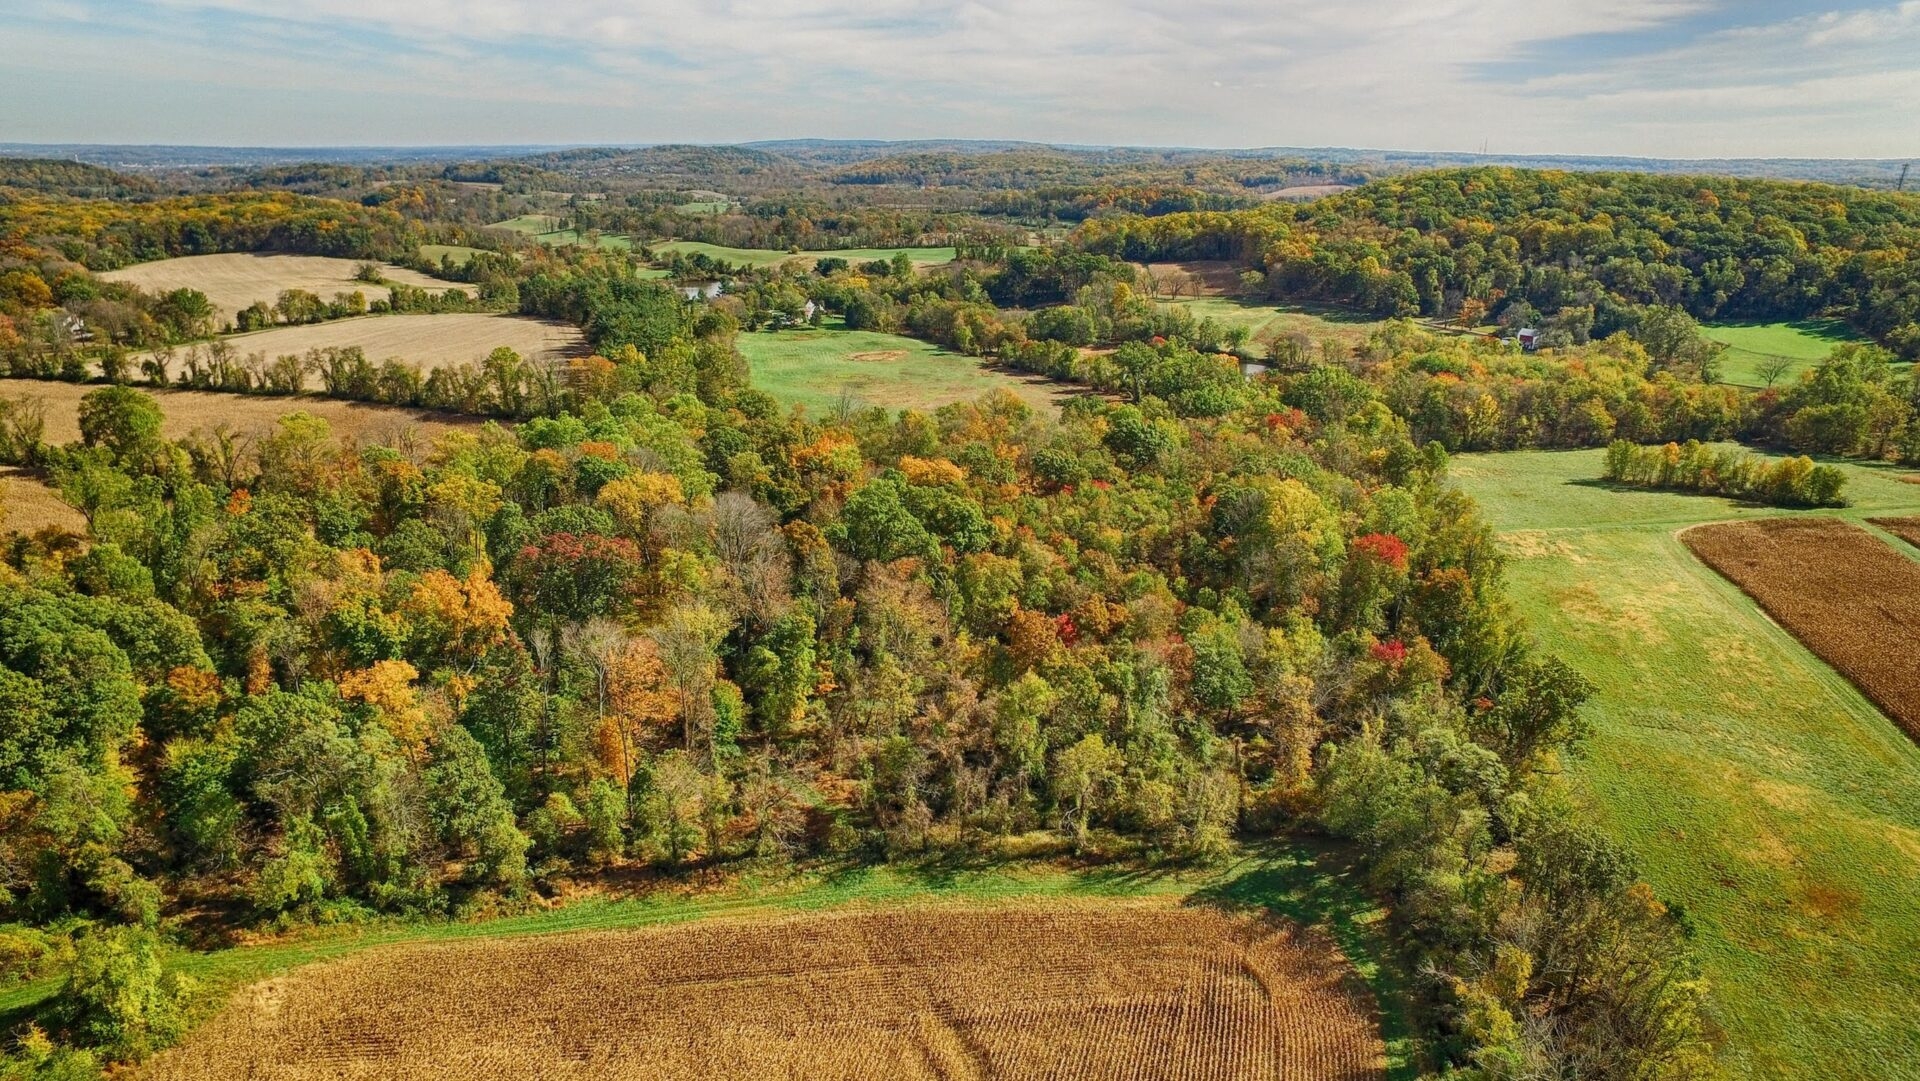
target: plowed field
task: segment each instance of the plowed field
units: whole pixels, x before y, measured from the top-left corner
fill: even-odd
[[[134,265],[100,275],[107,280],[127,282],[155,292],[189,287],[205,294],[217,312],[217,322],[231,322],[236,312],[258,301],[272,305],[282,290],[301,289],[330,301],[337,294],[359,291],[370,301],[390,299],[390,288],[359,281],[354,277],[362,261],[318,256],[262,253],[228,253],[173,258]],[[443,281],[406,268],[382,264],[381,275],[388,280],[437,292],[456,290],[473,293],[473,286]]]
[[[1702,526],[1686,531],[1681,538],[1694,553],[1759,603],[1774,619],[1862,690],[1914,738],[1920,741],[1920,666],[1913,661],[1920,644],[1920,563],[1908,559],[1865,530],[1832,517],[1769,519]]]
[[[466,941],[376,950],[294,972],[248,989],[182,1046],[157,1058],[145,1076],[162,1081],[337,1079],[647,1079],[785,1078],[908,1081],[961,1078],[1233,1081],[1252,1078],[1326,1081],[1383,1078],[1385,1057],[1370,1000],[1353,989],[1351,972],[1329,941],[1272,919],[1144,901],[1092,907],[930,908],[697,923],[641,930]]]

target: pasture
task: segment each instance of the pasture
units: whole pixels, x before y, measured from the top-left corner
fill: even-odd
[[[928,410],[953,402],[973,400],[994,389],[1010,390],[1035,408],[1050,411],[1076,389],[1033,375],[992,369],[982,359],[958,354],[908,337],[865,331],[849,331],[831,325],[827,328],[743,333],[736,343],[749,362],[753,385],[785,403],[803,405],[815,416],[830,414],[844,401],[859,406]]]
[[[1912,958],[1920,955],[1920,750],[1851,684],[1771,620],[1755,603],[1693,556],[1675,534],[1709,521],[1782,516],[1782,511],[1710,497],[1612,488],[1600,483],[1601,450],[1459,456],[1453,470],[1456,483],[1481,503],[1509,555],[1509,588],[1540,642],[1597,684],[1588,712],[1596,732],[1567,769],[1597,823],[1633,850],[1660,897],[1685,911],[1711,992],[1709,1019],[1723,1031],[1727,1072],[1737,1078],[1824,1077],[1845,1081],[1907,1076],[1920,1056],[1920,984],[1913,979]],[[1849,520],[1920,511],[1920,490],[1889,468],[1847,464],[1852,507],[1836,514]]]
[[[437,264],[449,257],[455,265],[463,265],[484,250],[475,247],[458,245],[422,244],[419,249],[422,256]]]
[[[1763,388],[1768,385],[1769,364],[1781,368],[1772,385],[1784,388],[1825,359],[1835,345],[1866,340],[1839,319],[1812,319],[1790,322],[1705,324],[1701,329],[1703,336],[1729,346],[1720,356],[1720,381],[1744,387]]]
[[[394,948],[298,971],[254,988],[146,1074],[153,1081],[375,1077],[431,1079],[591,1077],[690,1081],[723,1076],[896,1079],[1005,1078],[1315,1081],[1385,1077],[1385,1051],[1368,1002],[1327,937],[1270,917],[1156,901],[949,906],[705,921],[688,926],[535,937],[510,937]]]
[[[217,323],[230,323],[239,310],[259,301],[272,305],[282,290],[300,289],[330,300],[337,294],[361,291],[369,302],[391,298],[390,288],[356,280],[355,274],[364,261],[317,256],[262,253],[229,253],[174,258],[138,264],[98,275],[105,280],[129,283],[154,293],[189,287],[205,294],[216,311]],[[408,269],[381,263],[380,272],[386,280],[439,292],[454,291],[474,292],[474,286],[448,282]]]
[[[1224,327],[1246,327],[1251,335],[1250,341],[1262,347],[1278,338],[1300,335],[1316,343],[1332,341],[1351,349],[1363,344],[1383,322],[1373,317],[1326,306],[1291,302],[1281,303],[1245,300],[1231,297],[1202,295],[1183,297],[1160,302],[1168,306],[1185,309],[1197,320],[1209,318]]]
[[[657,257],[678,251],[691,255],[697,253],[733,264],[758,267],[776,265],[792,260],[801,260],[810,265],[822,258],[834,257],[843,258],[855,264],[877,260],[890,260],[903,251],[918,266],[949,264],[957,257],[954,247],[863,248],[793,252],[779,250],[735,248],[693,241],[670,241],[649,246]]]
[[[554,246],[586,243],[587,235],[575,229],[561,228],[564,218],[548,214],[525,214],[514,218],[490,224],[489,228],[502,229],[524,234],[540,243]],[[631,239],[623,235],[602,233],[596,236],[597,246],[603,249],[626,250],[634,247]]]
[[[481,360],[496,347],[508,346],[529,360],[549,364],[587,353],[587,345],[579,329],[570,324],[515,315],[483,313],[379,315],[276,328],[225,338],[241,355],[264,353],[269,357],[306,353],[309,349],[359,346],[374,363],[394,356],[427,369]]]

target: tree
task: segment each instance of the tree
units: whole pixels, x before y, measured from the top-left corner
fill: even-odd
[[[1767,357],[1756,369],[1757,373],[1763,380],[1766,387],[1771,388],[1779,381],[1792,366],[1793,362],[1789,357]]]
[[[674,750],[659,756],[650,765],[641,806],[648,835],[672,864],[679,864],[698,842],[707,812],[709,790],[708,779],[686,751]]]
[[[714,752],[711,738],[713,717],[712,694],[716,679],[717,651],[731,624],[725,616],[700,602],[676,606],[648,634],[657,648],[659,661],[678,696],[683,729],[682,748],[691,755],[704,743],[710,758]]]
[[[1109,745],[1100,733],[1091,733],[1056,755],[1050,781],[1055,797],[1066,805],[1066,817],[1073,833],[1075,853],[1084,850],[1090,819],[1101,807],[1116,783],[1124,760],[1119,751]]]
[[[73,964],[54,1007],[63,1024],[89,1045],[101,1048],[110,1058],[137,1061],[172,1042],[185,1029],[184,1001],[194,986],[190,980],[164,967],[160,941],[151,931],[133,928],[110,928],[88,934],[78,941]]]
[[[82,399],[78,418],[83,442],[89,447],[105,446],[122,466],[138,471],[145,471],[158,466],[164,445],[160,436],[164,417],[158,405],[151,396],[125,386],[111,386],[90,392]]]

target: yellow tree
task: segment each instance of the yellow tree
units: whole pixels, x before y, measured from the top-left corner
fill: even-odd
[[[419,675],[414,666],[404,661],[382,660],[368,668],[348,672],[339,682],[339,692],[343,698],[372,706],[379,722],[416,761],[423,759],[430,730],[429,719],[412,685]]]

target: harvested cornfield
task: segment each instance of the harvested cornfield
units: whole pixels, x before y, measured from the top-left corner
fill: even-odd
[[[433,411],[305,396],[285,397],[202,391],[163,390],[143,386],[136,388],[155,398],[163,413],[163,436],[177,440],[197,430],[206,432],[223,423],[240,432],[265,432],[282,416],[294,412],[308,412],[327,420],[334,436],[362,444],[387,443],[404,435],[424,444],[448,429],[477,427],[484,419]],[[52,381],[0,378],[0,400],[38,399],[45,413],[44,442],[63,444],[80,439],[79,407],[83,397],[100,386]]]
[[[11,533],[33,533],[45,528],[53,527],[76,533],[85,533],[86,520],[80,512],[65,502],[44,480],[32,473],[17,467],[0,467],[0,535]]]
[[[1868,519],[1871,523],[1920,549],[1920,517],[1906,517],[1904,518],[1882,518]]]
[[[1329,941],[1271,919],[1155,902],[1094,907],[934,908],[693,923],[669,928],[464,941],[384,949],[301,970],[242,991],[220,1016],[148,1068],[152,1081],[372,1079],[621,1079],[806,1078],[815,1081],[950,1079],[1316,1079],[1383,1078],[1386,1058],[1369,999],[1352,989],[1350,971]]]
[[[271,359],[285,354],[303,355],[312,349],[359,347],[375,364],[392,357],[418,365],[424,370],[481,361],[496,347],[510,347],[528,360],[549,365],[588,352],[585,340],[578,328],[566,323],[505,314],[457,313],[371,316],[265,330],[225,338],[242,357],[260,353]]]
[[[1752,597],[1781,625],[1848,678],[1913,737],[1920,741],[1920,666],[1912,661],[1920,640],[1920,566],[1863,529],[1832,517],[1767,519],[1700,526],[1682,533],[1682,539],[1697,556]]]
[[[237,311],[259,301],[272,306],[282,290],[299,289],[330,300],[337,294],[359,291],[370,301],[390,299],[391,290],[383,286],[359,281],[355,276],[363,261],[319,256],[261,253],[227,253],[173,258],[138,264],[101,274],[104,279],[128,283],[159,293],[181,288],[194,288],[208,297],[219,323],[231,323]],[[406,268],[381,263],[380,274],[386,280],[439,292],[454,291],[475,292],[474,286],[443,281]]]

